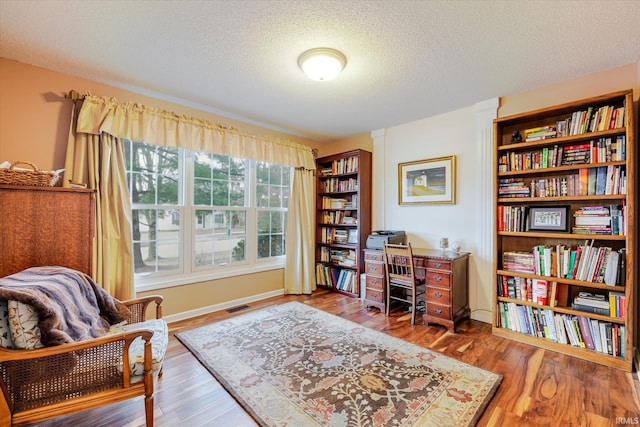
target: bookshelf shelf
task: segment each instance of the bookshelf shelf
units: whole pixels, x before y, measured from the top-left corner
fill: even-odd
[[[371,230],[371,181],[372,153],[362,150],[354,150],[317,159],[316,248],[316,285],[354,297],[360,296],[360,274],[364,272],[363,250],[368,236]]]
[[[636,296],[637,232],[636,143],[632,90],[627,90],[589,98],[494,120],[494,152],[496,164],[494,175],[496,208],[494,269],[495,273],[493,333],[497,335],[598,363],[631,371],[636,345]]]

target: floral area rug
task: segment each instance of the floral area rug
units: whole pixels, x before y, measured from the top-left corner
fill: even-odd
[[[247,313],[225,320],[175,334],[178,338],[262,426],[363,426],[461,426],[474,425],[494,394],[503,377],[297,302],[290,302]]]

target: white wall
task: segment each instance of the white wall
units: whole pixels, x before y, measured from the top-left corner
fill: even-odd
[[[471,252],[469,267],[469,296],[472,318],[490,323],[492,304],[492,241],[493,237],[492,194],[492,122],[496,115],[498,104],[497,99],[485,103],[402,125],[372,132],[374,162],[373,229],[405,230],[408,235],[408,241],[415,247],[438,249],[440,237],[448,237],[450,243],[459,242],[464,250]],[[456,204],[398,205],[398,163],[447,156],[456,155]]]

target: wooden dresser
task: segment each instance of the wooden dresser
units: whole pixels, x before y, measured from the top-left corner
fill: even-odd
[[[455,326],[461,320],[470,316],[470,311],[468,299],[468,268],[469,252],[463,252],[459,254],[413,247],[413,253],[417,274],[425,274],[426,286],[426,312],[423,317],[424,324],[438,324],[446,326],[450,332],[455,332]],[[378,308],[381,312],[385,312],[386,294],[386,280],[382,250],[372,249],[364,249],[364,256],[366,279],[366,288],[364,297],[365,305]]]
[[[34,266],[55,265],[67,267],[91,274],[95,215],[95,195],[93,190],[49,187],[19,186],[0,184],[0,277],[15,273]]]

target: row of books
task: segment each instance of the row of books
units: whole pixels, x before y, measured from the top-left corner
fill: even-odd
[[[622,166],[610,165],[592,168],[580,168],[577,173],[571,173],[564,175],[546,177],[537,179],[533,178],[528,181],[524,178],[500,178],[498,185],[498,197],[503,198],[552,197],[561,197],[595,195],[610,195],[627,194],[627,181],[626,168]]]
[[[340,210],[338,211],[326,211],[322,213],[321,218],[322,223],[327,224],[357,224],[357,217],[351,216],[352,212],[350,211]]]
[[[320,171],[324,176],[331,175],[337,175],[350,173],[354,173],[358,171],[358,163],[359,159],[358,156],[354,156],[345,158],[338,159],[333,161],[331,165],[330,173],[324,173],[329,170],[327,166]]]
[[[498,224],[497,225],[498,231],[519,232],[523,232],[528,230],[527,222],[528,218],[528,206],[522,206],[498,205],[497,219]]]
[[[556,131],[556,125],[547,125],[528,129],[524,130],[525,136],[525,142],[534,141],[556,137],[557,132]]]
[[[340,179],[336,178],[331,178],[323,181],[323,191],[327,193],[334,192],[358,191],[358,182],[357,178]]]
[[[321,202],[322,206],[320,207],[323,209],[357,209],[357,198],[353,197],[349,199],[345,198],[336,198],[332,197],[324,196]]]
[[[626,294],[619,292],[608,292],[608,294],[593,292],[586,292],[582,291],[574,299],[571,306],[572,309],[618,318],[624,319],[626,315]]]
[[[575,248],[559,244],[555,246],[534,246],[532,252],[514,251],[504,251],[502,258],[503,269],[513,272],[518,272],[550,277],[564,278],[596,283],[604,283],[611,286],[619,285],[624,287],[626,276],[623,271],[626,266],[625,258],[627,250],[621,249],[617,251],[610,247],[594,247],[592,242],[584,245],[579,245]]]
[[[600,107],[588,107],[587,109],[574,112],[571,117],[561,121],[556,122],[556,137],[568,136],[620,128],[626,126],[625,117],[626,111],[625,106],[617,106],[607,105]]]
[[[618,235],[625,235],[626,225],[625,205],[621,206],[612,204],[608,206],[585,206],[578,210],[574,211],[574,225],[572,228],[572,233],[583,234]]]
[[[576,164],[595,164],[599,163],[626,160],[626,139],[624,135],[616,136],[615,141],[610,137],[593,140],[587,143],[568,145],[556,145],[538,150],[523,152],[506,152],[500,155],[498,161],[498,172],[543,169]]]
[[[625,326],[584,316],[556,313],[551,310],[508,302],[498,302],[499,309],[498,318],[498,326],[520,333],[582,348],[593,350],[608,355],[624,357],[626,353]]]
[[[355,280],[356,276],[356,271],[354,270],[343,269],[327,266],[318,262],[316,266],[316,282],[318,285],[330,287],[352,293],[359,293],[359,284],[357,280]]]
[[[531,302],[542,305],[548,305],[550,296],[550,286],[547,280],[540,279],[526,278],[518,276],[498,275],[498,296],[521,300]]]
[[[349,230],[336,228],[322,227],[321,232],[320,239],[321,243],[330,244],[357,244],[358,230],[354,228]]]

